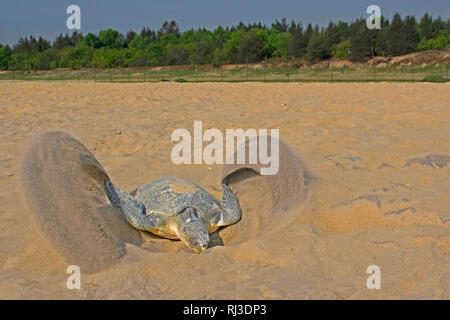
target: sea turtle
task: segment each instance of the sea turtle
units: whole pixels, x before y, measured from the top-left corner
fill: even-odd
[[[220,203],[208,193],[198,185],[180,178],[172,177],[164,177],[139,187],[130,194],[118,188],[107,178],[104,180],[106,193],[112,205],[119,210],[125,219],[134,227],[140,230],[148,231],[162,237],[172,239],[179,239],[195,252],[200,253],[207,249],[209,241],[209,235],[220,227],[234,224],[241,219],[241,210],[238,200],[226,184],[222,184],[222,202]]]

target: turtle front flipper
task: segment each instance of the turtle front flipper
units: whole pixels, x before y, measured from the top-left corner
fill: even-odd
[[[119,209],[122,215],[126,220],[130,224],[137,229],[146,231],[157,228],[161,223],[163,216],[155,214],[146,215],[146,207],[142,202],[115,186],[107,177],[104,182],[106,194],[111,203],[115,208]]]
[[[236,223],[240,220],[242,216],[242,212],[237,198],[232,192],[228,186],[224,184],[222,184],[223,191],[223,195],[221,205],[222,209],[219,220],[216,226],[225,226],[230,225]]]

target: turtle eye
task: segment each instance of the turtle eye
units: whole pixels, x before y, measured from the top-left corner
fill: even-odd
[[[196,211],[194,209],[193,212],[191,214],[191,219],[194,220],[198,220],[198,216]]]
[[[195,209],[188,208],[187,211],[188,215],[187,213],[187,221],[194,221],[199,219],[199,218]]]

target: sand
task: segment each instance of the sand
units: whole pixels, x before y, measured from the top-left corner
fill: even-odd
[[[81,143],[72,137],[60,131],[45,131],[34,136],[23,154],[19,177],[20,185],[26,205],[26,210],[37,225],[42,234],[64,259],[67,264],[79,266],[83,272],[94,273],[105,269],[119,262],[126,253],[124,242],[128,242],[137,245],[141,244],[139,233],[136,229],[132,228],[112,206],[105,196],[104,181],[109,178],[104,169],[91,152]]]
[[[449,84],[420,83],[314,84],[214,83],[102,84],[98,83],[2,82],[0,90],[0,299],[135,299],[230,299],[328,299],[407,299],[450,299],[450,162]],[[20,160],[25,154],[25,147],[36,134],[48,130],[63,130],[83,143],[114,182],[127,191],[166,175],[174,175],[197,183],[217,198],[221,198],[222,165],[174,165],[170,160],[171,144],[170,135],[174,129],[185,128],[192,132],[194,120],[202,120],[204,129],[249,128],[279,128],[281,139],[300,161],[293,167],[306,168],[308,196],[291,207],[273,198],[274,190],[269,178],[250,174],[245,178],[229,182],[243,209],[243,219],[237,224],[219,231],[206,252],[199,255],[190,252],[181,242],[162,239],[141,232],[139,241],[120,242],[123,250],[109,267],[82,272],[81,290],[66,289],[68,261],[44,233],[46,217],[39,223],[29,211],[29,191],[19,183]],[[381,290],[368,290],[366,268],[377,264],[381,270]],[[66,188],[54,190],[64,194]],[[100,200],[101,191],[94,192]]]

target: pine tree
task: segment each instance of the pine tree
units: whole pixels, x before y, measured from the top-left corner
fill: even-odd
[[[404,36],[403,27],[404,25],[400,15],[397,12],[393,17],[392,21],[387,31],[386,36],[386,50],[389,55],[400,55],[405,52],[404,47],[404,42],[403,38]]]
[[[282,18],[281,22],[277,20],[272,25],[272,29],[274,29],[280,32],[287,32],[289,26],[288,25],[286,18]]]
[[[349,28],[348,23],[341,21],[339,21],[336,27],[339,35],[339,42],[341,42],[346,41],[349,37]]]
[[[40,36],[37,42],[37,51],[41,52],[46,51],[49,47],[50,49],[50,43],[46,40],[41,37]]]
[[[171,34],[175,35],[175,37],[179,38],[181,34],[180,31],[180,30],[177,24],[174,20],[170,21],[171,22],[166,21],[164,22],[161,27],[158,31],[158,39],[162,38],[161,37],[161,36]]]
[[[416,50],[419,39],[416,26],[416,22],[415,17],[407,16],[403,21],[400,16],[397,12],[394,16],[386,34],[386,50],[389,55],[400,55],[410,53]]]
[[[349,58],[354,61],[364,61],[371,57],[375,56],[375,47],[377,39],[378,31],[377,29],[368,29],[366,25],[366,21],[363,19],[359,19],[350,25],[350,38],[349,38],[351,46]]]
[[[326,29],[325,30],[325,35],[327,42],[330,47],[340,42],[340,37],[339,32],[337,26],[333,22],[329,22],[329,23]]]
[[[331,48],[328,44],[327,39],[325,32],[321,32],[316,29],[311,36],[308,45],[307,50],[307,54],[308,60],[312,62],[316,62],[320,60],[330,58],[331,56]]]
[[[432,23],[432,38],[435,38],[439,36],[441,30],[445,30],[446,28],[446,24],[439,15],[438,18],[434,19]]]
[[[291,36],[288,49],[290,58],[291,57],[299,57],[305,54],[306,52],[307,43],[303,34],[303,29],[301,24],[300,23],[296,24],[293,20],[288,30]]]
[[[30,52],[31,50],[30,43],[27,37],[23,38],[20,38],[17,43],[13,46],[13,49],[14,53],[23,53]]]
[[[309,23],[304,33],[304,40],[306,44],[308,44],[313,33],[313,28],[311,23]]]
[[[387,43],[386,41],[389,28],[389,21],[383,16],[381,16],[381,22],[380,20],[381,28],[378,32],[376,40],[375,49],[375,51],[376,55],[380,55],[382,56],[386,55],[387,51]]]
[[[420,38],[423,39],[430,39],[434,36],[431,35],[433,34],[432,17],[427,13],[425,13],[423,17],[422,17],[418,26],[419,30]]]
[[[403,28],[402,32],[403,38],[403,45],[402,52],[399,54],[403,54],[410,53],[416,51],[418,43],[419,43],[419,35],[417,31],[417,25],[415,17],[411,16],[406,16],[403,23]]]
[[[140,36],[144,39],[149,39],[151,43],[157,40],[156,32],[152,30],[149,28],[143,27],[140,33]]]
[[[8,45],[4,46],[3,47],[0,43],[0,70],[6,70],[10,67],[9,66],[11,60],[12,52],[9,46]]]
[[[124,44],[127,48],[128,47],[130,43],[137,35],[137,33],[132,30],[130,30],[126,33],[125,37]]]

